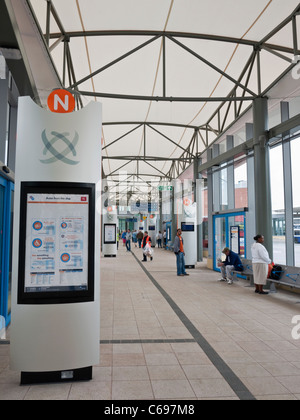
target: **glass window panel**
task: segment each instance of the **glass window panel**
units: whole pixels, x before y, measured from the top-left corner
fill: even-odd
[[[235,188],[235,208],[239,209],[241,208],[248,207],[248,195],[247,172],[247,162],[245,159],[244,161],[236,163],[235,164],[234,170]]]
[[[220,210],[228,210],[228,176],[227,167],[219,172],[220,176],[220,197],[221,201]]]
[[[293,206],[294,228],[294,240],[295,262],[295,266],[300,267],[300,191],[299,187],[300,171],[299,159],[300,153],[300,137],[291,142],[291,154],[292,180],[293,202]]]
[[[222,253],[222,251],[226,245],[226,218],[224,217],[219,217],[215,219],[215,266],[217,266],[217,262],[219,258],[220,259],[225,260],[226,257]]]
[[[284,189],[282,145],[278,146],[270,149],[270,170],[271,186],[272,208],[273,236],[273,257],[275,263],[282,264],[286,264],[286,248],[285,225],[285,210]]]
[[[219,175],[219,170],[218,172],[214,172],[212,176],[213,180],[213,211],[216,212],[220,211],[220,194]]]

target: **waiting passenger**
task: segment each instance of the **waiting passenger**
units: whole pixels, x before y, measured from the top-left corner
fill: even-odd
[[[186,273],[185,268],[185,259],[184,242],[182,236],[182,230],[178,228],[177,232],[177,236],[175,237],[174,246],[174,252],[177,258],[176,263],[177,261],[177,275],[180,276],[188,276],[190,275]]]
[[[222,277],[219,281],[227,281],[229,285],[233,283],[233,278],[232,273],[233,271],[237,271],[242,272],[243,270],[243,266],[240,259],[239,255],[228,248],[227,247],[221,252],[226,255],[226,259],[224,262],[220,261],[219,260],[218,266],[221,269]]]
[[[151,237],[149,236],[147,230],[144,234],[143,240],[142,242],[143,254],[143,258],[142,262],[147,262],[147,258],[149,255],[151,262],[153,259],[153,252],[151,246]]]
[[[268,252],[263,244],[264,242],[264,236],[259,234],[253,238],[256,241],[252,246],[251,250],[252,254],[252,263],[254,279],[255,286],[256,288],[255,293],[258,293],[262,295],[267,295],[268,293],[263,290],[263,286],[267,285],[267,281],[269,265],[271,262]]]

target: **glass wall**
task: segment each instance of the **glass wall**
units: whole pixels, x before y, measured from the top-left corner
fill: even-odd
[[[293,138],[285,137],[280,143],[270,148],[270,175],[271,185],[272,207],[273,237],[273,250],[274,262],[285,265],[293,265],[300,268],[300,191],[299,187],[300,171],[299,159],[300,153],[300,137]],[[286,262],[289,258],[289,263]]]
[[[214,212],[238,209],[248,207],[248,191],[247,168],[247,160],[246,159],[239,160],[231,164],[227,165],[220,169],[216,170],[213,174],[213,189],[214,201],[213,199]],[[232,170],[234,180],[231,179]],[[229,197],[233,197],[233,200],[229,200]]]
[[[293,214],[294,236],[294,244],[295,262],[295,266],[300,267],[300,190],[299,186],[300,176],[300,167],[299,163],[300,151],[300,139],[299,137],[291,141],[291,157],[292,181],[293,203]]]
[[[220,209],[221,211],[228,210],[229,206],[228,203],[228,175],[227,168],[223,168],[219,173],[220,179]]]
[[[234,173],[235,203],[235,207],[236,209],[248,207],[248,195],[247,172],[247,163],[246,159],[243,160],[235,163],[234,168]]]
[[[281,144],[270,149],[270,174],[271,186],[272,208],[273,237],[273,258],[276,263],[281,264],[286,264],[286,243],[285,220],[285,209],[284,186],[283,157],[283,150]]]

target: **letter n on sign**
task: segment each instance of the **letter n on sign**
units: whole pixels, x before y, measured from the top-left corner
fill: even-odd
[[[47,103],[48,103],[48,107],[51,112],[60,113],[69,113],[74,111],[75,107],[75,100],[72,94],[69,92],[65,90],[61,89],[56,89],[58,90],[55,90],[49,95]]]

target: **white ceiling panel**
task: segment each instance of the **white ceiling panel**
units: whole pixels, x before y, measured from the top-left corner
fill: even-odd
[[[260,77],[262,93],[290,66],[294,51],[293,29],[291,15],[300,4],[297,0],[110,0],[52,0],[53,10],[50,22],[50,40],[51,54],[59,74],[63,79],[64,59],[64,43],[59,41],[68,40],[66,46],[69,50],[75,78],[70,81],[66,71],[65,88],[80,90],[83,107],[92,99],[103,103],[103,122],[112,124],[103,126],[104,146],[103,156],[111,158],[103,162],[104,173],[109,174],[125,164],[124,170],[130,173],[147,173],[149,177],[169,172],[171,161],[128,161],[114,159],[114,157],[144,157],[144,134],[146,133],[146,157],[158,157],[168,159],[179,158],[193,141],[193,134],[199,129],[198,146],[194,144],[193,153],[203,151],[217,136],[221,128],[225,129],[235,118],[237,108],[241,114],[258,94],[258,52],[261,47],[260,42],[288,17],[287,24],[267,40],[260,54]],[[46,29],[46,0],[30,0],[40,26],[45,35]],[[229,108],[228,96],[235,90],[236,97],[249,99],[242,102],[238,101]],[[297,16],[298,45],[300,45],[300,20]],[[156,132],[147,126],[148,122],[161,133]],[[55,15],[61,21],[60,25],[54,20]],[[215,114],[222,104],[219,113]]]

